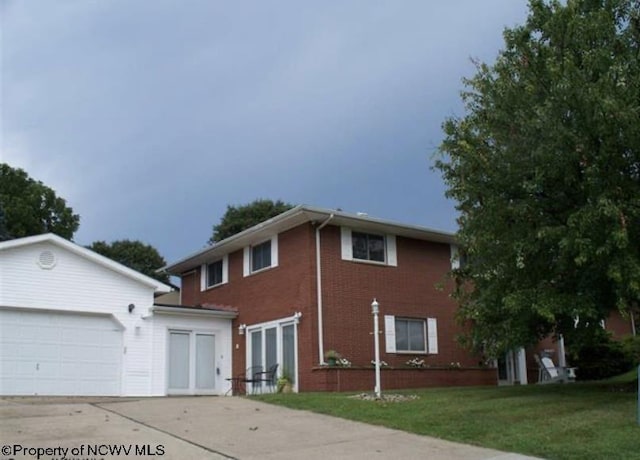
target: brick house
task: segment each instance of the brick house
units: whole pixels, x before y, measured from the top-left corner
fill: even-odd
[[[496,384],[496,370],[486,366],[457,343],[456,336],[463,331],[454,319],[456,305],[449,296],[450,288],[447,276],[455,249],[454,234],[337,211],[304,206],[299,206],[167,266],[166,271],[182,278],[181,304],[191,306],[232,306],[239,314],[233,321],[232,342],[232,371],[234,376],[242,375],[248,367],[261,366],[264,370],[275,363],[290,376],[295,391],[326,391],[372,389],[374,384],[371,302],[375,297],[380,305],[380,334],[381,360],[388,364],[382,371],[382,389],[454,385]],[[352,363],[350,367],[330,367],[325,364],[325,352],[335,350]],[[424,362],[424,368],[411,368],[406,362],[415,358]]]

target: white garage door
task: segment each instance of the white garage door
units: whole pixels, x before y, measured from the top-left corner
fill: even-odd
[[[0,395],[120,395],[120,384],[122,351],[122,329],[111,317],[59,313],[10,310],[0,310]]]

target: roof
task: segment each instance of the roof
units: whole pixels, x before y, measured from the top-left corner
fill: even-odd
[[[362,214],[354,214],[341,211],[313,207],[305,205],[299,205],[285,212],[230,237],[225,239],[166,266],[162,270],[174,275],[178,275],[195,268],[213,259],[235,251],[258,241],[263,240],[307,222],[316,222],[321,223],[327,220],[333,225],[346,226],[365,231],[384,233],[389,233],[409,238],[450,244],[455,242],[455,234],[436,230],[420,226],[410,225],[372,217]]]
[[[0,242],[0,251],[18,248],[26,246],[44,243],[52,244],[93,262],[107,268],[147,286],[154,288],[155,292],[160,293],[170,292],[173,289],[169,286],[139,272],[123,265],[97,253],[67,240],[57,235],[50,233],[20,238]]]

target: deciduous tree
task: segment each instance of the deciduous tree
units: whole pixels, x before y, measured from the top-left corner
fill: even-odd
[[[97,241],[93,243],[87,248],[124,265],[146,275],[164,283],[170,282],[167,274],[155,272],[166,265],[166,261],[154,247],[137,240],[133,241],[129,240],[121,240],[108,243],[101,241]]]
[[[279,200],[275,201],[264,199],[257,199],[250,203],[245,205],[234,206],[228,205],[225,213],[218,224],[213,226],[213,233],[208,242],[210,245],[229,237],[268,219],[276,216],[292,208],[293,205]]]
[[[5,163],[0,163],[0,206],[4,212],[5,229],[10,237],[16,238],[52,232],[71,241],[79,226],[80,218],[66,202],[63,198],[57,196],[54,190],[30,177],[24,170],[12,167]]]
[[[516,346],[529,344],[550,333],[572,334],[576,317],[582,326],[595,328],[613,310],[627,311],[640,297],[640,4],[633,0],[579,0],[555,1],[531,0],[527,23],[504,31],[505,46],[494,64],[477,63],[477,74],[465,81],[466,89],[462,94],[466,115],[445,120],[441,157],[437,164],[448,186],[448,196],[458,200],[460,245],[467,254],[467,263],[456,272],[461,319],[473,321],[472,343],[494,353]]]

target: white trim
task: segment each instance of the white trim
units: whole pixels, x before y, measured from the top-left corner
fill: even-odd
[[[274,235],[271,239],[271,264],[269,268],[274,268],[278,266],[278,235]]]
[[[392,266],[397,266],[397,258],[396,239],[395,235],[387,234],[386,233],[385,238],[386,255],[387,261],[387,265]]]
[[[250,267],[250,263],[251,257],[250,256],[251,246],[246,246],[243,251],[243,276],[246,277],[250,275],[251,273]]]
[[[437,320],[434,318],[427,318],[427,344],[428,342],[427,350],[429,354],[438,354],[438,347],[437,324]]]
[[[396,353],[396,348],[395,325],[395,317],[391,315],[384,315],[385,327],[385,351],[388,353]]]
[[[347,260],[351,261],[353,260],[352,237],[352,230],[347,227],[341,227],[341,256],[343,260]]]
[[[455,270],[460,268],[459,251],[458,246],[454,244],[450,244],[450,252],[451,270]]]

